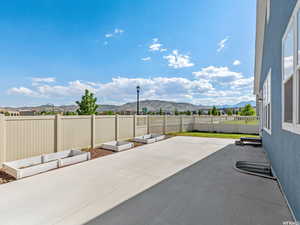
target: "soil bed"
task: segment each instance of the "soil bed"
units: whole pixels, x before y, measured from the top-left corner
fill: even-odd
[[[91,160],[109,155],[119,153],[100,148],[95,148],[93,149],[82,149],[82,151],[89,152],[91,153]],[[0,185],[3,184],[11,182],[16,180],[15,178],[6,173],[1,169],[0,170]],[[134,143],[134,147],[127,150],[133,150],[137,147],[144,145],[145,145],[144,143],[132,142]],[[166,135],[165,139],[163,140],[173,137],[173,135]],[[131,139],[130,141],[132,141]]]
[[[9,175],[2,170],[0,168],[0,184],[4,184],[15,180],[15,178]]]
[[[84,150],[82,151],[86,151],[91,153],[91,159],[94,159],[106,156],[111,154],[115,154],[113,153],[115,152],[107,150],[100,148],[93,148],[95,149],[90,149]]]

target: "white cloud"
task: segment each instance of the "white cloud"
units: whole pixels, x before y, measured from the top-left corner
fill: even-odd
[[[159,51],[161,46],[163,45],[159,43],[154,43],[150,45],[149,48],[150,51]]]
[[[145,57],[140,59],[143,61],[150,61],[151,59],[151,57]]]
[[[237,79],[241,79],[243,77],[241,73],[232,71],[227,67],[220,67],[211,66],[203,68],[201,70],[197,72],[193,72],[194,76],[198,78],[210,79],[211,80],[222,82],[229,82]]]
[[[254,79],[254,77],[244,78],[245,77],[238,79],[237,79],[231,82],[230,83],[230,88],[233,89],[242,89],[246,88],[248,90],[250,89],[251,90],[253,89]]]
[[[104,35],[106,36],[104,37],[108,38],[113,37],[113,34],[111,33],[109,33]]]
[[[69,103],[79,99],[86,89],[92,91],[98,98],[100,104],[122,104],[131,101],[135,101],[136,97],[136,85],[141,86],[141,99],[156,99],[176,101],[207,105],[232,104],[248,100],[253,100],[254,96],[252,95],[253,77],[245,77],[242,73],[231,71],[226,67],[209,66],[201,69],[197,72],[194,72],[194,78],[190,79],[182,77],[163,77],[159,76],[147,78],[138,78],[118,77],[112,78],[112,80],[104,83],[98,82],[74,80],[66,83],[54,83],[50,82],[46,83],[42,82],[28,87],[14,87],[8,90],[8,94],[22,95],[37,98],[46,98],[45,103],[50,101],[54,103],[59,101],[61,103],[65,102]]]
[[[234,66],[238,66],[242,63],[238,60],[235,60],[233,63]]]
[[[157,51],[162,52],[168,51],[167,50],[166,48],[162,48],[163,44],[160,43],[158,38],[153,38],[152,40],[152,44],[149,45],[149,51],[153,52]]]
[[[115,34],[121,34],[125,31],[124,30],[116,28],[114,31]]]
[[[162,45],[163,44],[159,43],[159,39],[157,38],[153,38],[152,41],[153,41],[151,45],[149,47],[149,51],[160,51],[160,50],[162,46]]]
[[[218,47],[217,52],[221,52],[225,47],[226,44],[229,39],[229,37],[226,37],[226,38],[222,40],[218,43]]]
[[[181,68],[190,67],[194,66],[194,63],[191,62],[190,56],[181,54],[177,51],[179,50],[174,50],[173,49],[172,54],[164,56],[163,58],[167,60],[168,60],[169,63],[168,66],[173,68],[176,69]]]
[[[66,85],[42,85],[38,87],[37,86],[37,91],[40,95],[48,97],[55,96],[61,97],[68,96],[78,95],[81,94],[87,89],[93,92],[95,92],[97,91],[96,84],[92,82],[84,82],[77,80],[76,81],[72,81],[70,82]]]
[[[114,37],[118,35],[122,35],[120,34],[124,33],[124,30],[117,28],[116,27],[112,33],[109,33],[105,34],[106,39],[107,38],[111,38]]]
[[[135,78],[117,77],[106,83],[96,83],[84,81],[73,81],[63,85],[57,85],[43,84],[39,86],[34,86],[34,90],[24,87],[16,88],[12,88],[8,91],[9,93],[34,97],[41,97],[54,99],[57,98],[73,98],[78,99],[83,93],[85,89],[88,89],[94,93],[103,101],[106,103],[122,103],[134,100],[136,96],[136,92],[135,87],[139,84],[142,88],[142,94],[143,98],[154,99],[159,99],[185,101],[187,96],[193,96],[203,94],[214,89],[211,83],[207,80],[198,79],[196,80],[191,80],[180,77],[165,77],[143,78]]]
[[[32,83],[33,85],[37,85],[41,83],[52,83],[56,81],[56,78],[54,77],[33,77],[32,79],[31,77]]]
[[[24,87],[18,87],[20,88],[13,87],[15,88],[12,88],[8,90],[8,94],[15,94],[27,96],[34,97],[38,97],[39,95],[38,93],[28,88]]]
[[[121,95],[123,102],[131,101],[135,99],[136,95],[136,91],[134,87],[138,85],[141,86],[141,96],[145,99],[159,99],[185,101],[188,94],[190,96],[202,94],[208,91],[213,89],[212,85],[208,81],[204,80],[190,80],[185,78],[177,77],[165,77],[143,78],[133,78],[120,77],[116,78],[113,78],[112,81],[105,84],[100,84],[96,94],[107,100],[109,99],[114,101],[118,101]]]

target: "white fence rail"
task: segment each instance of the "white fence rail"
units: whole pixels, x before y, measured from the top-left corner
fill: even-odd
[[[150,133],[166,133],[196,130],[210,132],[239,133],[250,133],[257,134],[259,130],[258,125],[254,122],[259,119],[256,117],[226,117],[222,116],[218,117],[202,116],[155,116],[135,115],[123,116],[119,115],[113,116],[49,116],[38,116],[6,117],[0,114],[0,162],[15,160],[38,155],[45,154],[67,150],[73,148],[84,148],[100,146],[102,143],[114,140],[124,140]]]

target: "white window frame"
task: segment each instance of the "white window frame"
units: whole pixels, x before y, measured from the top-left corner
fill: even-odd
[[[265,79],[263,87],[263,101],[262,108],[263,116],[262,114],[263,122],[263,129],[270,135],[271,135],[272,125],[272,111],[271,96],[272,95],[271,88],[271,69],[270,69],[266,78]],[[267,107],[269,107],[270,112],[268,115]],[[269,125],[268,123],[269,121]]]
[[[300,61],[298,64],[298,47],[300,51],[300,47],[298,41],[298,37],[300,40],[300,36],[298,36],[298,32],[300,32],[298,29],[298,25],[300,22],[300,15],[298,19],[298,14],[300,14],[300,1],[298,1],[295,7],[287,27],[284,35],[282,39],[282,80],[281,84],[282,90],[281,88],[282,102],[282,129],[293,133],[300,134],[300,113],[299,109],[300,99],[300,88],[299,84],[300,68]],[[293,30],[293,73],[286,78],[284,78],[284,42],[287,36],[290,29]],[[292,114],[293,116],[292,123],[288,123],[284,121],[284,86],[285,82],[289,80],[292,76],[293,80],[293,110]]]

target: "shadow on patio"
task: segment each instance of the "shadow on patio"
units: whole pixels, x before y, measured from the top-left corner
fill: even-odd
[[[242,147],[233,145],[228,145],[226,147],[169,178],[96,218],[88,223],[88,225],[203,225],[269,225],[282,224],[283,221],[293,221],[283,196],[278,186],[276,181],[255,176],[240,173],[233,169],[234,162],[238,160],[256,161],[263,162],[267,161],[266,156],[261,148],[246,146]]]

